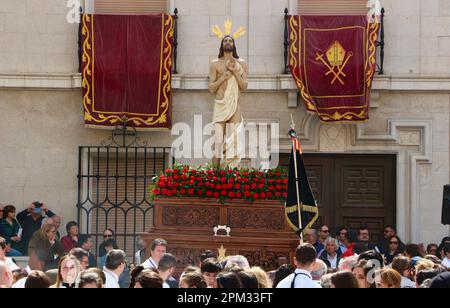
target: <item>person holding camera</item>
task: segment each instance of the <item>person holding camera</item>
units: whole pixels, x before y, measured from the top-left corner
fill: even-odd
[[[28,208],[17,214],[17,219],[23,229],[22,234],[22,254],[27,256],[28,250],[29,242],[31,238],[35,232],[41,229],[42,224],[42,220],[46,217],[52,217],[56,215],[48,209],[46,205],[38,201],[34,201]]]

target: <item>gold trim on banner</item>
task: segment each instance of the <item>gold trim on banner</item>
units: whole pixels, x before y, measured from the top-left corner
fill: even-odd
[[[318,210],[317,206],[313,206],[301,204],[300,207],[302,211],[313,213],[315,214],[311,221],[303,228],[303,230],[310,229],[312,226],[317,220],[319,216]],[[295,232],[299,231],[299,228],[293,224],[289,218],[288,214],[298,211],[299,206],[298,205],[294,205],[292,206],[286,207],[285,210],[286,219],[291,228],[294,229]]]
[[[301,47],[302,41],[301,36],[303,32],[301,20],[301,16],[290,16],[290,63],[292,74],[297,85],[300,93],[305,102],[307,110],[316,113],[322,121],[332,121],[347,120],[352,122],[357,121],[362,121],[366,120],[370,91],[372,83],[372,79],[375,72],[375,67],[376,61],[375,57],[376,53],[376,47],[375,43],[377,39],[379,23],[369,23],[367,27],[355,26],[343,27],[337,29],[357,28],[362,28],[365,30],[363,36],[363,44],[367,45],[364,47],[365,59],[365,80],[364,93],[359,95],[329,96],[310,96],[307,85],[303,82],[301,68],[298,63],[299,55],[305,52],[305,47]],[[314,98],[330,98],[334,97],[338,98],[359,97],[363,96],[366,98],[366,104],[358,106],[343,106],[318,108],[314,102]],[[349,112],[341,113],[337,111],[333,114],[320,112],[319,110],[335,110],[337,109],[363,109],[359,112]],[[319,29],[322,31],[335,31],[336,29]],[[306,71],[305,76],[306,79]]]
[[[157,114],[144,114],[124,112],[119,112],[97,111],[94,107],[94,94],[95,89],[93,71],[94,73],[94,15],[83,14],[83,33],[86,37],[83,46],[83,62],[87,62],[83,71],[83,87],[87,89],[83,99],[85,114],[84,118],[87,121],[98,123],[103,123],[109,121],[110,124],[115,124],[122,119],[124,115],[133,117],[127,118],[127,123],[131,121],[137,126],[149,126],[167,123],[167,115],[170,105],[171,77],[172,77],[170,68],[172,64],[171,55],[172,57],[172,47],[170,40],[173,36],[173,16],[162,14],[162,22],[160,75],[157,108]],[[151,127],[143,127],[143,129],[169,129],[160,127],[153,128]],[[89,21],[91,24],[91,37],[89,34]],[[91,76],[91,82],[87,79],[87,75]],[[92,113],[88,106],[88,105],[92,105]],[[161,102],[161,88],[163,100]],[[90,126],[97,126],[94,124],[87,124]],[[160,113],[160,108],[164,109]]]

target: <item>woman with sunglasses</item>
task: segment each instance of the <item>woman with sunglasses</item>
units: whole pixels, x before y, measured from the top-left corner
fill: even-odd
[[[397,235],[393,235],[388,238],[385,245],[384,250],[385,251],[384,256],[386,264],[391,264],[394,259],[397,255],[403,254],[405,247],[405,246]]]
[[[98,252],[99,258],[106,256],[109,250],[105,249],[111,244],[111,241],[113,241],[113,249],[119,249],[119,248],[115,240],[115,235],[113,230],[108,228],[109,229],[105,229],[103,233],[103,242],[100,244],[99,249],[99,254]]]

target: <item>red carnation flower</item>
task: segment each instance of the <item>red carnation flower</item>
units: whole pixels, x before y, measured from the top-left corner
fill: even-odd
[[[231,170],[230,168],[227,172],[230,174],[234,173],[233,172],[232,168]]]
[[[245,186],[244,184],[244,190],[248,191],[249,189],[250,191],[250,186],[246,184]]]
[[[220,170],[219,174],[222,176],[224,176],[226,174],[224,170]]]
[[[173,172],[175,174],[179,174],[179,170],[178,169],[174,169]]]
[[[265,183],[265,178],[261,178],[260,181],[260,183]]]
[[[283,194],[283,198],[286,198],[287,197],[287,193],[285,191]]]
[[[180,188],[180,194],[184,195],[186,193],[186,189],[182,188],[181,190]]]
[[[172,183],[174,182],[168,182],[167,185],[169,188],[172,188],[174,184]]]
[[[218,190],[221,190],[222,189],[222,185],[218,184],[214,187]]]
[[[177,193],[177,189],[175,188],[174,189],[173,187],[172,192],[174,195]]]
[[[283,185],[283,190],[287,190],[287,185]]]
[[[226,190],[222,190],[221,193],[222,196],[226,196],[227,195],[227,191]]]
[[[183,173],[185,173],[189,172],[189,169],[187,168],[183,168]]]
[[[194,180],[191,180],[188,182],[189,186],[193,186],[195,184]]]
[[[199,182],[198,185],[199,187],[203,187],[205,184],[201,182]]]
[[[282,180],[281,179],[277,179],[276,182],[277,184],[281,184]]]
[[[283,178],[283,183],[286,184],[288,184],[288,180],[286,177],[284,180]]]
[[[244,177],[248,177],[249,173],[248,172],[244,172],[243,175]]]
[[[164,182],[159,182],[158,186],[161,188],[162,188],[166,187],[166,183]]]
[[[248,198],[249,196],[250,198],[251,194],[249,191],[245,191],[244,194],[244,196]]]
[[[233,185],[234,184],[230,183],[229,184],[225,186],[229,189],[233,189]]]
[[[192,175],[193,174],[196,174],[198,172],[195,170],[191,170]]]
[[[249,181],[249,179],[247,178],[245,178],[243,179],[244,183],[248,183]]]
[[[281,176],[281,172],[276,172],[275,175],[276,177],[280,177]]]
[[[194,189],[189,189],[188,192],[188,194],[192,196],[194,193],[195,192]]]
[[[208,191],[207,190],[206,195],[209,197],[213,196],[213,192],[212,191]]]
[[[230,178],[229,181],[229,183],[234,183],[235,181],[235,179],[234,178]]]
[[[241,190],[241,185],[239,184],[235,184],[235,189],[239,190],[240,188]]]
[[[282,188],[282,186],[280,185],[276,185],[276,189],[279,190],[283,189]]]
[[[265,192],[261,192],[260,196],[262,200],[263,199],[266,199],[266,193]]]
[[[259,194],[255,193],[253,195],[253,199],[255,199],[255,200],[259,199]]]
[[[169,168],[167,169],[166,169],[165,173],[169,173],[167,174],[172,173],[173,173],[173,170]]]
[[[257,188],[257,185],[254,183],[251,184],[251,189],[253,190]]]
[[[176,182],[174,183],[174,187],[176,187],[176,188],[180,186],[180,183]]]
[[[272,191],[276,188],[274,186],[270,186],[268,187],[269,191]]]
[[[258,183],[259,181],[259,179],[257,178],[253,178],[253,182]]]
[[[177,181],[181,178],[177,175],[174,175],[173,178],[176,182]]]
[[[170,196],[168,197],[172,196],[173,192],[172,194],[172,191],[168,190],[170,191],[167,191],[167,196]]]
[[[235,174],[237,175],[239,175],[242,174],[238,171],[237,170]]]
[[[234,198],[235,197],[235,193],[233,192],[229,192],[228,195],[229,198]]]
[[[166,195],[167,193],[167,188],[166,190],[165,188],[161,190],[162,195]]]
[[[280,198],[281,197],[281,193],[279,192],[275,192],[275,196],[278,198]]]
[[[238,191],[235,195],[236,198],[240,199],[242,196],[243,195],[239,192]]]
[[[264,186],[264,184],[260,184],[258,185],[259,189],[264,189],[265,184]]]
[[[267,199],[272,199],[273,197],[273,193],[271,192],[267,192]]]
[[[213,179],[214,182],[217,182],[218,181],[218,177],[214,176]]]
[[[274,180],[273,179],[269,179],[268,182],[269,184],[273,184],[274,182]]]
[[[199,190],[197,193],[197,194],[199,197],[203,196],[203,191]]]
[[[187,178],[187,175],[186,174],[182,174],[181,177],[184,182]]]
[[[213,195],[214,198],[219,198],[220,194],[218,192],[214,192]]]
[[[223,176],[220,180],[221,183],[226,183],[227,181],[228,180],[224,177]]]
[[[196,177],[194,176],[190,176],[189,180],[190,178],[190,180],[195,181],[196,179]]]
[[[201,177],[197,177],[197,181],[200,182],[204,181],[203,180],[203,178]]]
[[[210,175],[214,174],[214,171],[212,170],[207,170],[207,173]]]
[[[153,192],[155,195],[160,195],[161,192],[160,189],[154,189]]]

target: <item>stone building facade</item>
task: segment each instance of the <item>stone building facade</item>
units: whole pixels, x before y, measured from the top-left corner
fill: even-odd
[[[249,90],[243,95],[242,108],[246,121],[272,121],[280,124],[280,152],[288,154],[290,147],[289,139],[284,136],[289,129],[290,113],[295,119],[305,152],[333,155],[342,153],[365,154],[391,154],[396,157],[395,202],[397,231],[405,241],[433,243],[449,233],[449,228],[440,225],[440,213],[442,201],[442,186],[450,181],[450,0],[386,0],[381,2],[386,9],[385,60],[385,75],[375,77],[371,101],[370,120],[361,124],[324,124],[306,111],[291,77],[283,74],[283,10],[288,7],[291,13],[297,12],[298,4],[296,0],[172,0],[167,2],[167,11],[179,10],[178,74],[173,77],[174,98],[173,123],[182,122],[193,123],[194,115],[202,114],[205,119],[212,118],[212,97],[207,90],[209,61],[217,57],[219,42],[209,29],[216,24],[222,25],[225,19],[231,18],[234,24],[245,26],[248,35],[237,41],[239,56],[247,60],[249,67]],[[79,145],[97,145],[109,136],[109,131],[85,128],[82,117],[81,78],[78,72],[78,25],[67,23],[66,16],[69,11],[64,0],[0,0],[0,146],[0,202],[15,204],[20,210],[36,199],[43,201],[63,216],[65,222],[76,219],[78,149]],[[168,132],[140,133],[152,146],[170,146],[174,137]],[[188,161],[199,165],[205,161]]]

